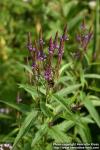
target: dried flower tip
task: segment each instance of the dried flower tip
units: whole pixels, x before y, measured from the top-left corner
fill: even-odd
[[[49,41],[49,53],[52,54],[54,53],[54,46],[52,38],[52,36]]]
[[[77,34],[76,37],[77,42],[81,42],[81,35],[79,34]]]
[[[64,42],[62,38],[60,41],[60,46],[58,50],[58,54],[61,58],[64,52]]]
[[[58,32],[56,32],[55,38],[53,44],[54,44],[53,48],[54,46],[54,49],[58,49],[59,48],[58,41]]]
[[[39,39],[39,44],[42,45],[44,44],[42,33],[42,29],[40,30]]]
[[[31,33],[29,31],[28,36],[28,40],[27,47],[29,51],[32,51],[33,49],[31,36]]]
[[[67,25],[65,25],[63,34],[61,38],[65,41],[69,40],[67,33]]]
[[[85,51],[86,49],[88,44],[92,37],[93,33],[92,32],[87,34],[83,36],[82,37],[82,46]]]
[[[85,18],[84,18],[81,25],[81,29],[84,30],[86,29]]]
[[[28,36],[28,43],[31,44],[32,44],[31,33],[29,31]]]

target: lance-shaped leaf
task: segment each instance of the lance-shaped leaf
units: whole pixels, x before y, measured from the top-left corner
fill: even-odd
[[[85,94],[81,93],[81,99],[84,105],[87,109],[91,116],[95,121],[100,128],[100,117],[97,111],[94,106],[92,101],[90,101],[92,100],[88,98],[90,97],[83,95]]]
[[[46,122],[45,124],[41,125],[41,126],[38,131],[37,131],[33,140],[32,141],[31,147],[34,147],[35,144],[38,144],[39,140],[46,134],[48,130],[48,126]]]
[[[10,107],[19,111],[23,113],[26,113],[30,111],[30,109],[27,105],[23,104],[20,104],[20,105],[13,102],[10,102],[6,100],[0,100],[0,102],[5,104]]]
[[[27,133],[30,128],[30,126],[33,121],[34,120],[35,120],[37,115],[37,111],[31,111],[27,116],[24,121],[19,131],[19,133],[18,133],[16,138],[15,139],[13,146],[13,150],[14,150],[17,144],[22,137]]]
[[[57,92],[56,95],[60,96],[64,96],[68,94],[73,93],[73,91],[74,91],[78,90],[81,86],[81,84],[75,84],[77,85],[72,85],[66,88],[64,88]]]

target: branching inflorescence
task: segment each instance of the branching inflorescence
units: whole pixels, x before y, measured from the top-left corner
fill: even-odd
[[[65,26],[63,34],[60,38],[58,35],[58,33],[57,31],[54,39],[54,41],[52,37],[51,36],[48,43],[47,54],[44,50],[45,43],[43,39],[42,33],[42,29],[40,32],[39,39],[38,41],[34,40],[34,44],[33,45],[32,40],[31,33],[28,33],[28,40],[27,47],[30,54],[32,63],[32,67],[33,73],[37,74],[37,73],[41,75],[47,82],[49,84],[50,81],[56,79],[54,78],[58,78],[59,74],[59,70],[63,55],[64,51],[64,45],[65,43],[68,39],[67,26]],[[54,67],[53,62],[53,57],[55,53],[57,56],[57,62],[54,68],[53,65]]]

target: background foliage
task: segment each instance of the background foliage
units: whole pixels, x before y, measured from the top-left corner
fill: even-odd
[[[9,142],[13,143],[15,141],[15,147],[18,142],[18,149],[22,149],[22,145],[24,145],[24,149],[31,149],[30,146],[34,147],[34,149],[43,149],[51,150],[51,144],[53,140],[60,142],[78,142],[82,141],[86,143],[87,142],[99,142],[100,140],[99,130],[100,126],[100,115],[99,117],[100,109],[100,83],[100,54],[99,47],[100,47],[99,14],[100,9],[99,6],[99,1],[83,0],[50,0],[52,1],[44,0],[11,0],[9,3],[9,0],[4,0],[0,2],[0,73],[0,119],[0,142]],[[30,68],[26,64],[25,60],[28,53],[26,49],[27,41],[27,33],[32,31],[33,39],[39,35],[40,27],[43,31],[43,37],[47,42],[51,35],[54,37],[56,31],[62,33],[63,26],[67,23],[68,27],[68,31],[70,40],[66,45],[61,70],[61,77],[57,84],[59,85],[53,93],[51,99],[46,106],[45,99],[45,90],[41,85],[40,92],[41,102],[39,106],[36,100],[37,94],[36,89],[29,84],[28,76],[28,72],[30,72]],[[75,39],[76,34],[79,29],[80,24],[84,17],[85,16],[87,27],[88,28],[92,26],[94,34],[92,41],[89,45],[88,50],[84,64],[85,68],[84,66],[78,66],[75,71],[73,59],[68,55],[75,51],[77,45]],[[71,109],[72,104],[76,104],[79,100],[84,106],[81,111],[72,112]],[[16,100],[19,96],[22,100],[19,105]],[[53,122],[50,128],[48,124]],[[15,139],[16,135],[17,136],[16,141]]]

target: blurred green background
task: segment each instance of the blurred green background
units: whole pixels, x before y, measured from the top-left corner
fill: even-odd
[[[4,100],[15,101],[16,101],[16,98],[18,90],[18,86],[17,84],[25,81],[26,79],[24,69],[20,64],[25,64],[24,60],[28,53],[26,48],[27,42],[27,34],[29,31],[32,32],[33,38],[38,37],[39,32],[41,27],[43,31],[43,35],[44,39],[48,41],[49,38],[52,34],[53,38],[57,30],[58,30],[59,33],[62,33],[63,28],[66,23],[68,26],[68,32],[70,36],[70,40],[67,45],[66,43],[67,50],[65,51],[64,58],[65,63],[66,61],[66,57],[67,53],[73,51],[73,50],[75,46],[75,36],[79,27],[80,24],[84,17],[85,17],[87,26],[88,27],[92,26],[94,34],[93,38],[89,46],[88,54],[91,60],[94,56],[97,62],[100,60],[100,49],[99,51],[100,44],[99,39],[100,41],[99,20],[99,10],[100,12],[99,5],[99,0],[49,0],[0,0],[0,99]],[[97,73],[100,73],[100,68],[96,67],[98,68],[95,68]],[[6,107],[2,105],[1,105],[0,107]]]

